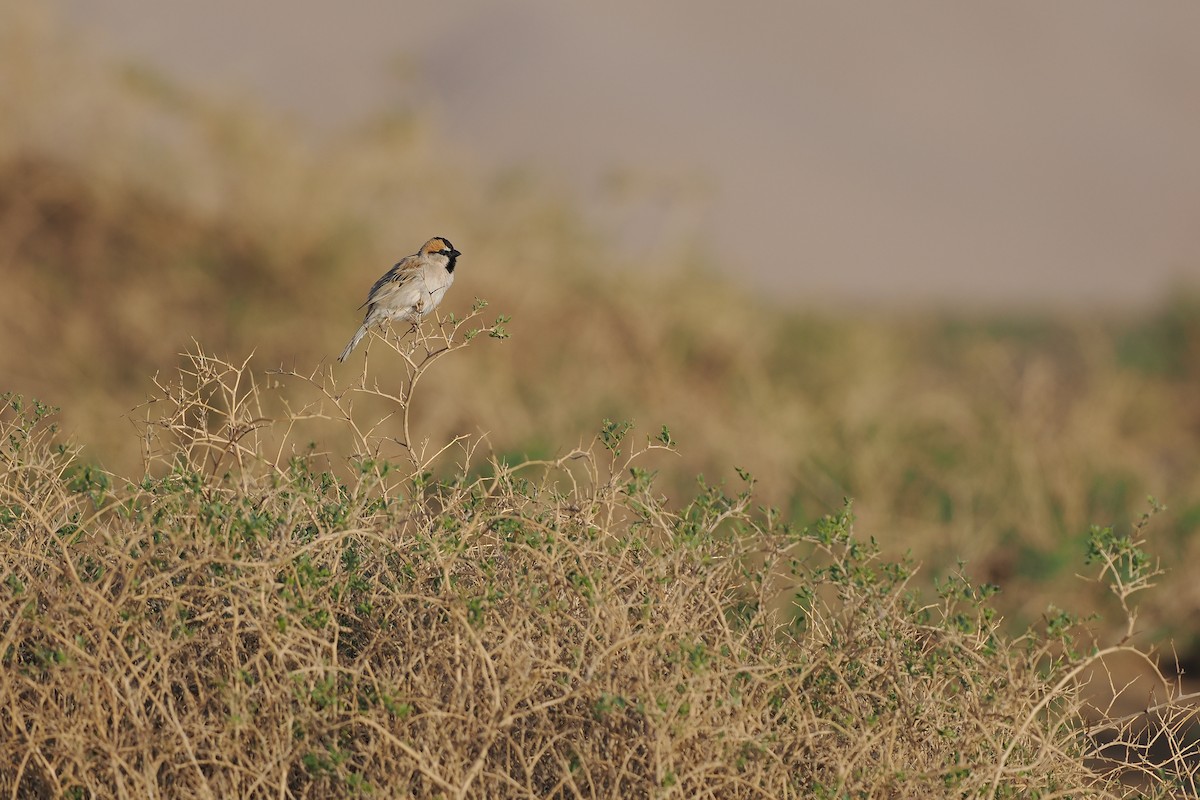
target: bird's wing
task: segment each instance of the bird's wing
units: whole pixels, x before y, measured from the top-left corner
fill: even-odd
[[[376,281],[369,291],[367,300],[358,308],[361,309],[378,301],[382,295],[393,293],[397,289],[413,280],[414,276],[420,271],[410,255],[397,263],[387,272]]]

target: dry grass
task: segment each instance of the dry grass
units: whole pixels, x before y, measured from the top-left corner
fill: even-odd
[[[1084,683],[1103,679],[1105,659],[1120,652],[1146,657],[1128,644],[1081,654],[1071,638],[1081,632],[1065,613],[1013,640],[1000,631],[985,588],[951,580],[929,604],[909,590],[912,564],[888,561],[855,532],[849,508],[802,530],[787,524],[777,510],[756,508],[749,474],[736,495],[705,484],[688,504],[669,503],[643,464],[676,449],[668,430],[643,442],[624,424],[605,422],[594,443],[554,460],[513,464],[484,459],[477,439],[428,443],[409,432],[409,411],[428,399],[413,391],[448,354],[506,334],[501,324],[482,325],[474,315],[374,343],[409,376],[389,391],[363,374],[342,388],[329,374],[255,376],[242,366],[197,353],[145,408],[146,476],[130,482],[81,464],[54,440],[49,409],[9,397],[2,416],[0,631],[0,790],[13,797],[309,797],[354,795],[433,797],[865,797],[1122,795],[1119,777],[1139,772],[1139,789],[1196,791],[1197,745],[1185,738],[1192,714],[1163,679],[1155,711],[1121,718],[1089,705]],[[1134,620],[1132,596],[1156,578],[1138,528],[1132,536],[1094,535],[1093,559]],[[352,428],[355,451],[339,456],[309,447],[307,434],[320,429]],[[293,381],[316,390],[311,404],[275,414]],[[392,404],[393,425],[363,415],[363,397]]]

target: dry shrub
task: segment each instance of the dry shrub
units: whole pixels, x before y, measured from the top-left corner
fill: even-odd
[[[503,318],[485,326],[480,302],[471,315],[372,341],[406,378],[380,385],[366,366],[357,380],[340,387],[329,372],[280,371],[258,379],[241,365],[200,353],[144,408],[145,475],[128,481],[77,462],[71,448],[56,445],[48,408],[9,396],[1,419],[0,546],[0,791],[11,797],[318,797],[355,795],[411,797],[1050,797],[1196,790],[1197,751],[1187,734],[1191,713],[1169,684],[1153,710],[1123,717],[1087,705],[1085,689],[1115,653],[1143,654],[1126,641],[1105,650],[1080,648],[1076,622],[1063,613],[1014,640],[1000,632],[985,588],[950,580],[930,603],[910,592],[911,563],[886,561],[855,530],[849,508],[801,530],[775,510],[754,507],[750,474],[736,492],[702,483],[690,503],[664,498],[647,466],[676,449],[668,429],[638,444],[629,424],[605,421],[595,441],[550,461],[505,463],[475,438],[427,443],[412,427],[413,390],[436,363],[484,337],[504,338]],[[1134,620],[1131,594],[1148,586],[1156,571],[1143,552],[1140,526],[1131,537],[1093,531],[1093,558]],[[338,455],[309,444],[312,432],[350,428],[355,446]],[[314,398],[301,408],[287,407],[288,384],[301,384]]]

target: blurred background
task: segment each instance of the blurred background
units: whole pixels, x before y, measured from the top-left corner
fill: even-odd
[[[121,59],[132,59],[192,86],[215,88],[293,117],[306,131],[338,132],[384,112],[414,113],[437,125],[437,135],[491,169],[526,168],[566,186],[590,206],[636,201],[605,233],[637,248],[687,245],[751,288],[816,306],[834,297],[852,302],[1146,306],[1184,278],[1200,277],[1200,50],[1194,46],[1200,7],[1183,1],[1136,9],[1116,0],[967,5],[945,1],[904,4],[783,3],[754,0],[734,10],[715,0],[565,4],[548,0],[406,4],[369,0],[345,8],[315,1],[249,4],[227,0],[170,8],[145,0],[64,0],[65,18]],[[740,253],[748,236],[760,245],[756,252]]]
[[[1185,662],[1200,666],[1200,584],[1191,573],[1200,555],[1200,156],[1200,50],[1194,46],[1200,7],[1190,3],[916,4],[617,2],[589,5],[533,0],[426,4],[293,2],[166,5],[145,0],[9,2],[0,6],[0,388],[53,402],[86,458],[128,476],[142,468],[134,410],[196,345],[255,368],[328,366],[360,321],[356,308],[379,273],[434,234],[448,236],[465,255],[446,310],[464,312],[476,296],[513,318],[511,341],[484,344],[439,366],[417,411],[430,438],[483,433],[496,453],[547,457],[591,438],[604,418],[634,419],[645,434],[669,424],[683,456],[658,463],[665,491],[685,498],[696,475],[736,483],[735,464],[756,474],[763,501],[806,523],[854,497],[860,532],[921,561],[923,582],[954,569],[1001,586],[1000,604],[1014,626],[1036,620],[1048,603],[1105,610],[1104,592],[1080,579],[1089,523],[1129,528],[1153,493],[1170,508],[1153,523],[1153,547],[1170,569],[1143,617],[1148,636],[1173,636]],[[348,381],[361,361],[336,370]]]

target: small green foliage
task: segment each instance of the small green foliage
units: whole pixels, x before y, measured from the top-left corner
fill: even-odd
[[[505,327],[505,324],[512,320],[509,316],[499,315],[489,331],[489,337],[495,339],[501,340],[509,338],[510,336]]]
[[[1134,543],[1133,537],[1126,535],[1116,535],[1111,527],[1093,526],[1089,528],[1086,564],[1101,563],[1116,573],[1115,577],[1125,583],[1130,583],[1140,578],[1152,564],[1150,557]]]
[[[60,411],[35,398],[28,404],[22,395],[11,392],[0,393],[0,430],[4,431],[3,445],[0,449],[0,463],[19,464],[23,462],[23,457],[32,449],[43,443],[54,457],[54,461],[62,463],[72,455],[65,446],[52,442],[52,438],[57,432],[57,424],[48,421]]]
[[[649,471],[637,466],[631,466],[630,471],[631,479],[626,483],[625,488],[626,493],[633,495],[648,491],[652,487],[656,472]]]
[[[1050,605],[1045,613],[1044,617],[1047,636],[1054,640],[1060,641],[1068,645],[1073,641],[1070,633],[1079,623],[1079,619],[1070,613]]]
[[[411,485],[415,496],[420,496],[429,487],[433,477],[433,473],[428,471],[423,471],[413,475],[410,479]]]
[[[616,457],[621,455],[620,444],[633,427],[633,423],[629,421],[615,422],[609,419],[605,419],[602,424],[599,439],[603,446]]]
[[[81,465],[76,463],[67,470],[67,488],[73,493],[85,495],[90,499],[94,507],[99,507],[103,502],[112,485],[110,476],[98,467],[90,464]]]
[[[628,706],[628,702],[624,697],[607,693],[602,693],[592,706],[593,714],[597,720],[601,720],[605,717],[612,713],[625,710]]]
[[[656,438],[664,447],[673,448],[677,445],[674,439],[673,439],[667,426],[663,425],[660,432]]]
[[[841,511],[836,514],[824,516],[814,524],[804,530],[804,536],[810,536],[814,538],[821,544],[827,546],[837,544],[844,544],[850,541],[852,533],[854,518],[852,510],[852,502],[847,498]]]

